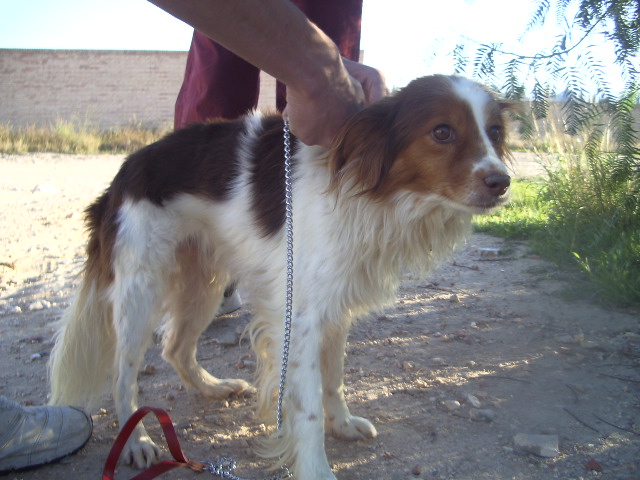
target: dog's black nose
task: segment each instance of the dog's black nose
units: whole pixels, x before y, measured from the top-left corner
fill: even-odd
[[[501,196],[505,194],[507,190],[510,185],[510,176],[505,174],[491,174],[484,178],[484,182],[494,196]]]

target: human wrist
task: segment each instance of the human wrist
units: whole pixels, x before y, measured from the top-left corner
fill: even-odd
[[[344,66],[337,46],[318,29],[316,36],[304,48],[305,53],[303,57],[287,64],[291,71],[280,79],[286,86],[301,95],[309,98],[321,96],[329,90],[338,88],[343,85],[349,85],[349,74]]]

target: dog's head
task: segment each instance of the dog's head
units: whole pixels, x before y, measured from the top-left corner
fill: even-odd
[[[461,77],[435,75],[417,79],[398,92],[362,110],[351,119],[340,134],[331,153],[330,164],[333,176],[332,189],[358,195],[369,195],[381,200],[401,191],[410,191],[420,195],[435,196],[454,207],[473,213],[481,213],[504,202],[510,181],[505,162],[508,157],[504,113],[510,104],[499,100],[480,84]]]

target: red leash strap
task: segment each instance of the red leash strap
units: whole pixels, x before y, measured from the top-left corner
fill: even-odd
[[[150,480],[178,466],[183,466],[191,469],[197,472],[203,472],[206,466],[200,462],[188,459],[182,451],[176,433],[169,415],[163,409],[151,407],[141,407],[130,417],[118,435],[112,447],[104,467],[102,480],[113,480],[116,466],[119,458],[126,443],[137,424],[149,413],[153,411],[160,423],[170,451],[175,460],[167,460],[157,463],[135,476],[130,480]]]

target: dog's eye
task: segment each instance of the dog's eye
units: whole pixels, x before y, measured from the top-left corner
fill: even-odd
[[[503,132],[502,127],[498,126],[493,126],[488,130],[488,135],[491,141],[494,142],[499,142],[501,141],[503,136]]]
[[[454,133],[452,128],[449,125],[443,124],[435,127],[432,132],[432,135],[435,140],[440,143],[446,143],[452,141],[454,138]]]

